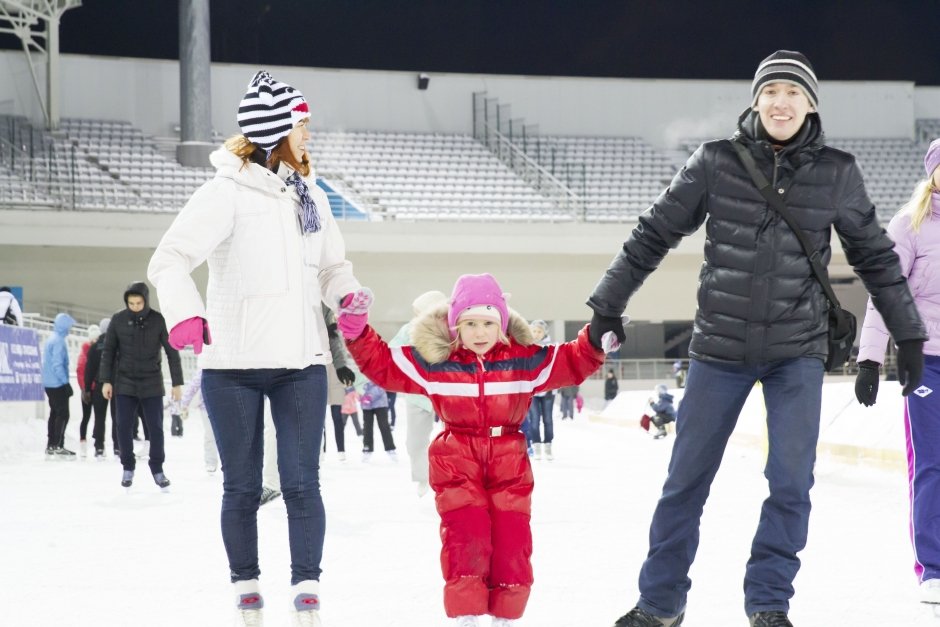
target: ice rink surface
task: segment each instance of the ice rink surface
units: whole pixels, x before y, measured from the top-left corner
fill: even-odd
[[[1,626],[227,627],[232,621],[233,599],[219,527],[222,474],[207,475],[202,460],[202,422],[191,415],[182,438],[168,438],[165,470],[174,485],[162,494],[141,462],[131,491],[120,488],[121,465],[112,457],[106,461],[44,462],[45,422],[0,420],[0,437],[32,450],[0,457]],[[637,600],[637,574],[647,550],[648,525],[666,472],[673,436],[657,441],[638,428],[590,422],[586,412],[573,421],[555,421],[554,461],[533,461],[536,478],[533,519],[535,585],[521,627],[608,627]],[[331,432],[321,466],[322,491],[328,515],[321,585],[322,616],[325,627],[425,627],[451,625],[442,608],[438,526],[432,495],[417,497],[404,448],[405,412],[401,410],[395,436],[402,458],[395,464],[380,451],[364,464],[351,425],[347,427],[347,462],[337,460]],[[898,627],[940,624],[918,600],[908,533],[907,478],[900,468],[859,466],[821,456],[817,465],[809,543],[803,554],[790,615],[795,627]],[[765,489],[762,447],[731,443],[705,509],[685,627],[744,627],[742,578]],[[279,498],[259,510],[261,578],[266,627],[289,625],[289,558],[284,504]],[[638,419],[648,393],[641,391],[620,406],[636,405]],[[78,419],[73,412],[66,445],[76,446]],[[878,419],[900,421],[892,410]]]

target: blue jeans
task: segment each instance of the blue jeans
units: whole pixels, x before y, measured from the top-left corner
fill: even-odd
[[[553,416],[554,394],[548,393],[541,397],[537,396],[533,397],[531,407],[534,411],[530,415],[531,420],[530,429],[530,438],[532,442],[539,443],[543,442],[549,444],[553,442]],[[540,431],[540,425],[544,423],[544,439]]]
[[[277,439],[278,467],[284,503],[287,508],[292,584],[307,580],[319,580],[325,529],[325,516],[319,481],[319,454],[323,431],[327,398],[326,370],[324,366],[310,366],[302,370],[283,369],[204,370],[201,385],[206,408],[216,440],[224,476],[221,521],[222,536],[229,562],[232,582],[259,578],[257,515],[262,489],[263,442],[264,434],[263,397],[268,396]]]
[[[787,610],[794,591],[792,584],[800,565],[797,554],[806,544],[814,466],[819,428],[823,364],[818,358],[801,358],[751,365],[692,360],[676,424],[676,436],[665,484],[651,523],[649,553],[639,575],[640,600],[638,606],[656,616],[675,616],[684,611],[691,581],[687,575],[699,544],[699,525],[704,506],[727,443],[744,404],[755,383],[761,381],[766,406],[769,450],[764,472],[771,494],[764,502],[744,578],[745,610],[748,615],[758,611]]]

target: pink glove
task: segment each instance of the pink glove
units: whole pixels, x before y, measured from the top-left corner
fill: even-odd
[[[368,313],[359,314],[345,313],[341,313],[337,319],[337,326],[345,339],[351,341],[356,339],[363,333],[368,321]]]
[[[209,345],[212,343],[208,323],[204,318],[198,317],[193,317],[179,323],[173,327],[169,334],[169,342],[172,347],[178,350],[182,349],[189,345],[193,346],[194,353],[198,355],[202,352],[203,344]]]
[[[374,299],[371,289],[367,288],[361,288],[355,292],[347,294],[341,299],[339,309],[337,312],[338,316],[342,314],[366,314]]]

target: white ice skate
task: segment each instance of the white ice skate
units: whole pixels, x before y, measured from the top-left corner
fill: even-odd
[[[552,451],[552,443],[543,443],[543,450],[545,457],[546,461],[553,461],[554,459]]]
[[[478,617],[474,615],[465,615],[456,617],[455,622],[456,627],[479,627]]]
[[[79,443],[79,451],[82,458],[87,458],[87,440],[83,439]]]
[[[424,481],[418,481],[416,487],[416,493],[419,498],[424,496],[429,490],[429,484]]]
[[[940,579],[927,579],[922,582],[920,586],[920,599],[922,603],[933,604],[940,604]]]
[[[236,613],[234,623],[235,627],[263,627],[263,618],[262,609],[264,605],[263,598],[259,591],[258,580],[243,580],[234,583],[236,599]]]
[[[320,604],[318,594],[319,582],[315,580],[305,580],[291,587],[291,594],[293,598],[293,605],[291,613],[291,627],[323,627],[319,615]]]
[[[542,460],[542,447],[543,447],[542,443],[533,443],[534,455],[534,459],[538,460]]]
[[[498,618],[494,617],[491,626],[494,627],[513,627],[515,621],[510,619],[502,618]]]

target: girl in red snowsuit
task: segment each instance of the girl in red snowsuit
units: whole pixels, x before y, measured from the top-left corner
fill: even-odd
[[[412,345],[391,349],[367,323],[364,316],[344,315],[338,320],[350,351],[364,375],[389,391],[428,395],[445,428],[429,446],[430,484],[436,495],[436,507],[441,516],[442,568],[445,581],[444,603],[447,616],[459,618],[458,625],[477,625],[475,615],[494,615],[493,625],[509,625],[523,614],[532,584],[530,515],[533,478],[521,425],[534,393],[579,384],[604,363],[604,352],[590,344],[586,326],[574,341],[558,345],[536,346],[526,321],[507,307],[505,297],[492,275],[463,275],[456,283],[450,302],[413,321]]]

